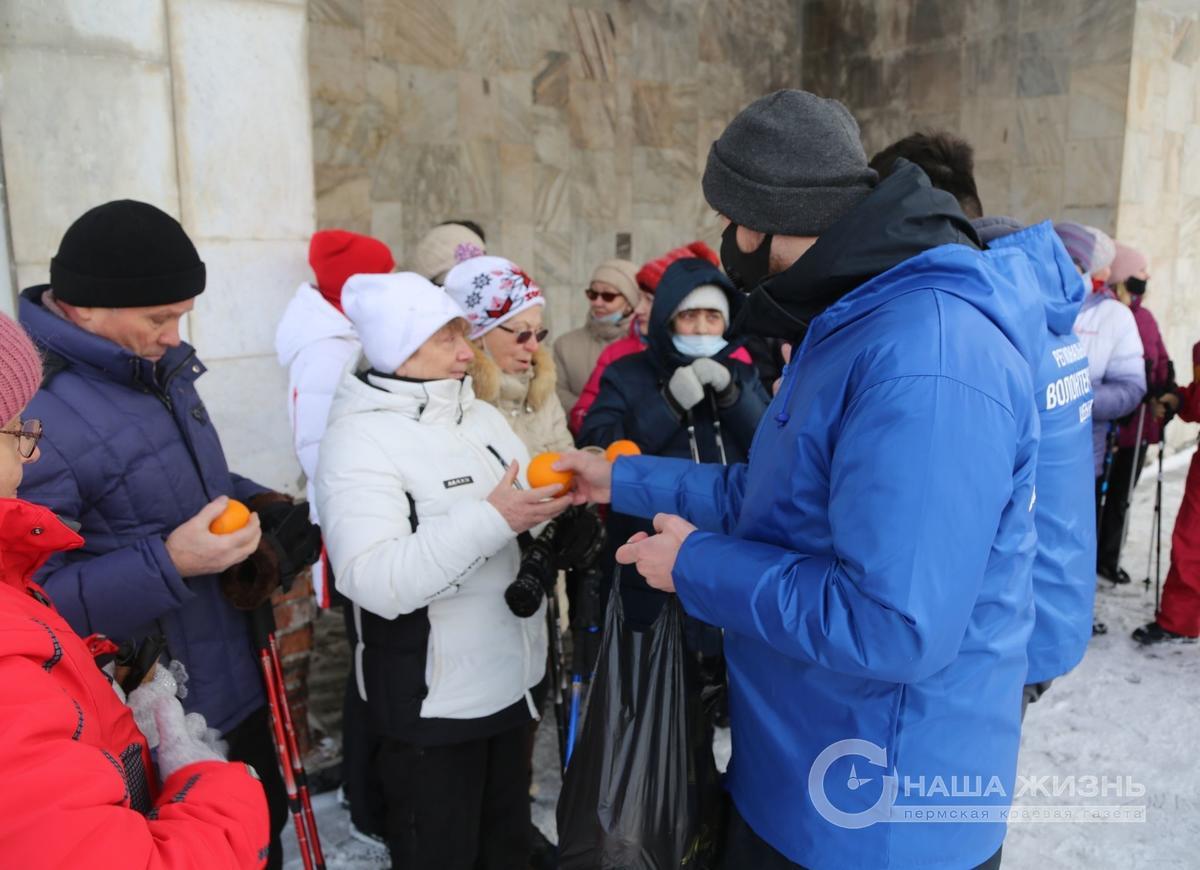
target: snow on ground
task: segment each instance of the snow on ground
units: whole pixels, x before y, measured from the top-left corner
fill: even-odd
[[[1055,684],[1027,713],[1018,773],[1032,783],[1043,777],[1107,777],[1110,784],[1128,778],[1145,789],[1145,795],[1097,798],[1026,796],[1017,805],[1125,804],[1147,806],[1143,822],[1011,823],[1004,849],[1004,870],[1076,870],[1081,867],[1168,870],[1200,867],[1200,645],[1174,646],[1145,651],[1130,639],[1130,631],[1154,617],[1153,565],[1149,590],[1144,585],[1155,489],[1153,469],[1147,469],[1135,493],[1123,563],[1135,581],[1126,589],[1098,580],[1097,614],[1109,626],[1109,634],[1094,639],[1082,664]],[[348,819],[333,793],[317,796],[314,804],[330,870],[365,870],[388,865],[386,860],[369,860],[368,852],[348,835]],[[535,761],[537,792],[533,807],[534,822],[553,840],[555,836],[554,807],[560,784],[552,719],[540,731]],[[1164,485],[1163,579],[1169,564],[1170,534],[1183,489],[1187,456],[1169,459]],[[302,868],[290,825],[286,841],[288,870]],[[728,733],[718,732],[716,749],[722,768],[729,752]]]

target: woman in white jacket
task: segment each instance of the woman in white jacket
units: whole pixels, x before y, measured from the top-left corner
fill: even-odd
[[[528,452],[496,409],[475,399],[466,371],[473,355],[462,310],[441,290],[414,273],[353,276],[345,286],[342,305],[360,336],[369,370],[347,372],[334,399],[318,465],[316,497],[338,590],[353,602],[360,641],[355,655],[358,684],[380,742],[375,761],[385,795],[387,837],[395,866],[454,868],[524,868],[528,860],[531,828],[524,751],[529,722],[536,716],[545,679],[546,645],[544,612],[523,620],[510,613],[503,594],[518,572],[520,556],[517,536],[558,515],[570,502],[552,487],[530,490],[517,481]]]

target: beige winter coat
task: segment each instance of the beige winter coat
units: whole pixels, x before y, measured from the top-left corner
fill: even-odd
[[[505,374],[476,344],[475,358],[469,369],[477,398],[498,408],[528,450],[531,457],[543,452],[568,450],[574,448],[574,440],[568,429],[565,413],[555,394],[556,371],[554,362],[549,352],[541,347],[534,355],[530,371],[520,375]]]
[[[593,371],[601,353],[606,346],[629,333],[630,317],[626,317],[615,324],[602,324],[589,317],[586,324],[559,337],[554,343],[554,362],[558,373],[557,395],[567,413],[574,406]]]

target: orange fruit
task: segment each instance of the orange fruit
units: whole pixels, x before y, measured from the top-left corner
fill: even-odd
[[[555,471],[552,466],[561,458],[561,454],[557,452],[546,452],[534,457],[530,462],[526,470],[526,477],[531,488],[538,488],[555,484],[561,484],[562,488],[560,494],[564,493],[572,487],[574,478],[573,472]]]
[[[631,456],[640,455],[641,451],[637,444],[631,440],[625,439],[620,439],[609,445],[605,452],[606,457],[610,463],[615,461],[619,456]]]
[[[250,511],[246,505],[234,499],[230,499],[226,508],[210,525],[210,531],[214,534],[221,535],[233,533],[245,527],[250,519]]]

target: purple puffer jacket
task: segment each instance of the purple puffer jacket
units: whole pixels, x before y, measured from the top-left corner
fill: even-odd
[[[1150,311],[1143,306],[1143,296],[1134,296],[1130,305],[1142,343],[1147,370],[1147,387],[1150,392],[1166,384],[1169,374],[1169,357],[1155,318]],[[1133,447],[1137,441],[1138,414],[1143,414],[1143,406],[1136,410],[1131,420],[1121,427],[1118,444],[1125,448]],[[1144,414],[1142,439],[1149,445],[1161,442],[1162,426],[1151,414]]]
[[[20,303],[20,321],[47,357],[46,379],[25,414],[44,423],[41,460],[27,467],[20,498],[49,507],[68,521],[79,522],[84,548],[52,558],[37,576],[73,628],[82,636],[100,632],[119,642],[160,633],[166,637],[169,656],[184,663],[190,676],[184,708],[203,714],[211,727],[227,732],[266,702],[246,616],[225,601],[215,576],[181,578],[165,550],[165,536],[216,497],[226,495],[245,500],[265,490],[253,482],[230,473],[218,436],[193,383],[206,370],[186,343],[169,351],[157,365],[73,325],[42,306],[45,285],[24,291]]]

